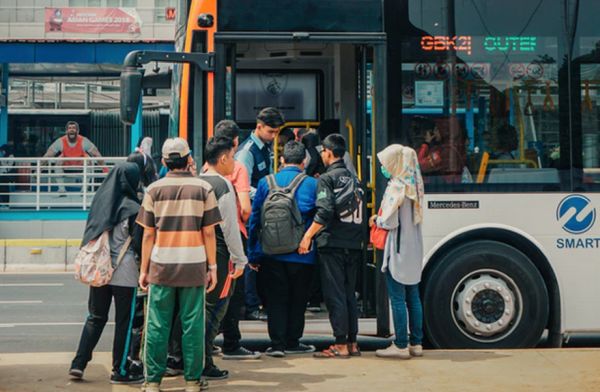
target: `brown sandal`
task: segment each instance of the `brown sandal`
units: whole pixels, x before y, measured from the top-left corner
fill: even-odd
[[[336,346],[332,345],[329,348],[322,351],[314,354],[313,356],[316,358],[325,359],[346,359],[350,358],[350,354],[341,354],[339,350],[334,347]]]

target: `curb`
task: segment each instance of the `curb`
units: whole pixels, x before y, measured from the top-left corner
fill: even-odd
[[[2,239],[0,242],[0,269],[2,272],[29,271],[70,271],[74,269],[72,263],[81,243],[81,239]]]

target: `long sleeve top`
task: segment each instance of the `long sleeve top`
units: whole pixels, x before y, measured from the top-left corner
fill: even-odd
[[[236,268],[240,268],[247,264],[248,260],[244,252],[241,236],[238,224],[238,212],[236,203],[237,199],[235,191],[231,182],[221,175],[209,172],[201,175],[200,178],[212,185],[217,199],[218,208],[222,218],[222,220],[217,231],[217,241],[224,241],[230,254],[231,259],[236,266]]]
[[[384,221],[380,216],[376,219],[376,225],[381,228],[388,230],[388,235],[386,241],[384,250],[383,263],[381,269],[384,273],[388,271],[397,282],[407,285],[413,285],[419,283],[421,279],[423,260],[423,244],[421,224],[413,225],[412,201],[406,199],[397,211]]]

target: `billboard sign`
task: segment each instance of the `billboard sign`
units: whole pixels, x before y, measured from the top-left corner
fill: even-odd
[[[61,32],[66,33],[111,34],[117,33],[140,34],[142,22],[135,8],[110,8],[90,7],[88,8],[50,7],[45,8],[45,33]]]

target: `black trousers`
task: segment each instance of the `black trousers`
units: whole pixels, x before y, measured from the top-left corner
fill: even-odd
[[[132,360],[140,361],[140,354],[142,343],[142,338],[143,334],[145,309],[144,304],[147,294],[140,294],[138,291],[135,304],[131,343],[131,346],[129,355]]]
[[[228,308],[221,325],[221,329],[223,334],[223,353],[230,353],[235,351],[240,347],[241,333],[239,327],[239,322],[242,316],[242,312],[245,304],[244,280],[244,276],[239,277],[241,278],[236,279],[234,291],[232,296],[230,299]]]
[[[109,316],[109,310],[113,297],[115,302],[115,330],[113,342],[113,370],[123,375],[127,375],[128,367],[127,356],[129,352],[130,338],[134,315],[136,294],[136,288],[106,285],[101,287],[90,287],[88,303],[88,316],[83,329],[76,355],[72,362],[71,367],[83,370],[92,358],[92,353],[100,338]]]
[[[318,263],[317,263],[314,268],[311,280],[310,287],[310,293],[308,301],[309,306],[314,306],[319,307],[323,301],[323,297],[321,285],[320,269]]]
[[[242,316],[242,312],[245,305],[245,274],[235,280],[235,287],[232,295],[229,301],[229,305],[221,324],[221,328],[223,335],[223,353],[230,353],[235,351],[240,347],[241,333],[239,327],[239,322]],[[247,240],[242,233],[241,235],[244,249],[246,249]]]
[[[323,295],[329,313],[329,317],[337,344],[343,344],[356,341],[358,330],[358,311],[355,293],[358,269],[363,251],[334,248],[318,248]]]
[[[267,298],[268,330],[273,349],[280,350],[297,347],[304,331],[306,306],[310,292],[310,282],[314,267],[308,264],[276,261],[271,259],[266,259],[261,265],[261,272],[264,277]]]

